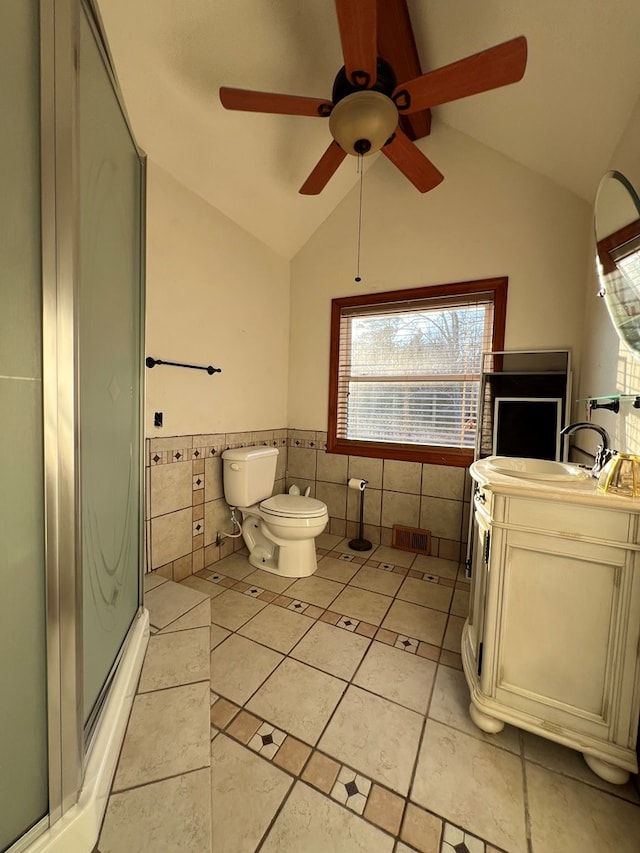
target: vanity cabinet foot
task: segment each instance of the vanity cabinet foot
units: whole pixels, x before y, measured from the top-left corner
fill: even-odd
[[[629,779],[630,773],[624,769],[590,755],[583,753],[584,760],[591,770],[598,776],[611,784],[620,785],[624,785]]]
[[[492,717],[482,712],[471,702],[469,706],[469,714],[471,719],[476,726],[484,732],[491,734],[498,734],[504,727],[504,722],[494,717]]]

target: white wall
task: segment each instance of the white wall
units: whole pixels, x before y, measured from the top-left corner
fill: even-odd
[[[289,332],[289,263],[151,162],[148,170],[147,243],[147,355],[166,360],[222,367],[223,373],[210,376],[205,372],[158,366],[147,371],[146,435],[151,436],[229,432],[286,427]],[[164,428],[153,428],[153,412],[164,412]]]
[[[419,145],[445,175],[442,185],[422,196],[382,155],[365,176],[360,285],[354,282],[358,188],[349,194],[292,261],[290,384],[289,388],[289,427],[326,430],[330,320],[330,304],[332,297],[507,275],[509,279],[506,338],[507,349],[569,348],[579,360],[591,211],[586,203],[560,187],[443,124]]]
[[[640,393],[640,362],[621,343],[610,321],[604,300],[596,296],[599,286],[595,269],[595,243],[592,231],[588,254],[590,264],[586,283],[585,304],[584,348],[579,397]],[[611,435],[613,446],[621,451],[640,453],[640,410],[633,408],[630,402],[622,402],[619,415],[600,410],[593,412],[592,420],[604,426]],[[636,105],[609,165],[610,169],[618,170],[628,178],[636,190],[640,193],[640,150],[637,143],[640,138],[640,99]],[[593,451],[597,438],[596,434],[585,431],[578,440],[580,446]],[[581,418],[586,410],[581,407],[578,411]]]

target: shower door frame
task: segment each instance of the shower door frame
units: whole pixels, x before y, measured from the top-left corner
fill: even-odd
[[[84,732],[82,620],[83,605],[80,477],[79,472],[78,342],[79,218],[78,62],[81,13],[87,16],[140,164],[140,343],[144,353],[144,323],[146,156],[136,144],[108,50],[99,13],[93,0],[40,0],[42,264],[43,302],[43,396],[45,496],[45,564],[47,595],[47,672],[49,756],[49,827],[53,825],[77,803],[91,744]],[[139,436],[140,447],[138,533],[138,607],[100,696],[104,698],[142,612],[142,570],[144,555],[144,369],[142,356],[139,369]]]

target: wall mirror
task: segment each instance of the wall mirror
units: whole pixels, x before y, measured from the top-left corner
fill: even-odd
[[[640,360],[640,198],[627,178],[617,171],[610,171],[602,178],[597,193],[595,207],[595,231],[597,247],[597,262],[600,285],[599,295],[604,297],[612,322],[621,340],[632,352]]]

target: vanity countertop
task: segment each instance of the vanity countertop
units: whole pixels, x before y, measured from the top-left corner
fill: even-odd
[[[487,457],[473,463],[469,469],[472,477],[481,487],[494,493],[567,503],[606,507],[610,509],[617,509],[627,512],[631,511],[640,513],[640,499],[612,494],[605,494],[597,491],[597,479],[588,475],[585,479],[561,480],[527,479],[507,474],[502,474],[492,468],[490,464],[497,457]]]

